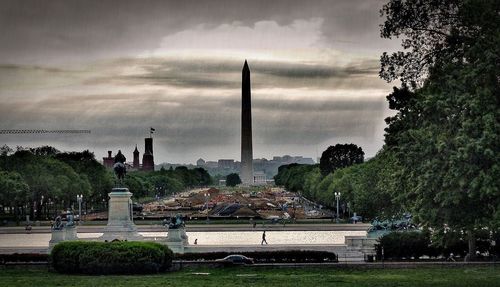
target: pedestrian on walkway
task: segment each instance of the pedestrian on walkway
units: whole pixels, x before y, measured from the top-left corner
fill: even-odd
[[[262,236],[262,240],[261,244],[262,246],[265,242],[266,246],[268,244],[266,240],[266,232],[264,231]]]
[[[31,234],[32,227],[31,224],[29,224],[25,227],[26,233]]]

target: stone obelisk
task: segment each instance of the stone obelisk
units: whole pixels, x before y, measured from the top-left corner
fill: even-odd
[[[250,74],[250,70],[246,60],[245,61],[242,72],[242,113],[241,146],[241,171],[240,176],[243,184],[250,185],[254,183],[253,176],[253,161],[252,138],[252,129],[251,106],[251,93]]]

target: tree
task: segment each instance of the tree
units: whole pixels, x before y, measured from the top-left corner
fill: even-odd
[[[203,168],[194,168],[192,172],[194,172],[195,175],[197,180],[197,184],[200,186],[207,186],[213,183],[212,178],[208,172]]]
[[[242,183],[240,178],[238,174],[236,173],[232,173],[228,175],[227,174],[226,181],[226,186],[230,186],[233,187],[237,185]]]
[[[336,144],[335,146],[331,146],[326,149],[322,154],[320,161],[320,169],[323,176],[325,176],[339,168],[344,168],[354,164],[361,163],[364,161],[364,153],[361,148],[354,144]]]
[[[0,204],[4,212],[5,207],[9,207],[14,208],[14,212],[17,216],[19,214],[18,207],[24,205],[29,199],[29,187],[19,173],[15,172],[0,171]]]
[[[418,82],[422,83],[435,68],[451,62],[461,62],[468,58],[468,53],[477,41],[487,41],[491,45],[498,41],[498,36],[495,32],[499,25],[498,13],[499,5],[497,0],[467,0],[463,1],[449,0],[391,0],[381,9],[381,15],[386,18],[381,28],[381,37],[390,39],[393,37],[402,38],[402,47],[406,50],[396,52],[391,54],[383,53],[381,60],[381,77],[389,82],[398,79],[405,83]]]
[[[404,84],[401,89],[397,89],[388,97],[391,108],[397,111],[396,115],[387,119],[386,140],[387,147],[395,156],[400,167],[399,176],[404,186],[401,195],[410,206],[416,218],[422,225],[431,227],[435,230],[449,229],[467,234],[470,257],[475,255],[476,232],[487,226],[493,231],[498,230],[500,222],[500,184],[498,178],[500,171],[500,141],[498,137],[500,130],[500,97],[499,74],[500,36],[499,2],[495,0],[467,1],[438,0],[434,1],[414,0],[392,0],[381,10],[387,19],[381,29],[382,37],[403,37],[403,49],[410,50],[382,56],[381,77],[389,81],[400,79]]]
[[[90,197],[85,201],[90,202],[101,202],[102,199],[107,198],[107,195],[113,187],[113,178],[111,173],[101,164],[96,160],[94,154],[88,150],[81,152],[72,152],[56,153],[55,158],[69,165],[74,169],[76,173],[86,176],[91,184],[92,190]]]
[[[91,187],[87,175],[76,173],[71,166],[55,158],[53,153],[48,154],[43,151],[37,155],[33,154],[31,150],[23,149],[19,149],[14,154],[5,158],[7,162],[6,166],[8,171],[18,173],[29,187],[28,195],[25,202],[30,208],[31,215],[39,218],[43,214],[43,209],[47,210],[47,203],[52,201],[55,205],[62,203],[64,208],[71,206],[71,202],[76,202],[76,194],[82,194],[87,197],[90,195]],[[44,148],[44,150],[52,150],[48,149]]]

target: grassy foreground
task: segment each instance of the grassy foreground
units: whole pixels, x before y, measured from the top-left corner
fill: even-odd
[[[91,276],[65,275],[49,272],[44,268],[19,268],[10,267],[0,269],[0,286],[14,287],[19,286],[73,286],[77,287],[94,286],[181,286],[185,287],[194,286],[198,287],[209,286],[275,286],[375,286],[500,286],[500,269],[495,267],[439,268],[350,270],[327,268],[277,268],[271,269],[238,267],[234,268],[202,269],[185,269],[181,271],[155,275],[131,276]]]

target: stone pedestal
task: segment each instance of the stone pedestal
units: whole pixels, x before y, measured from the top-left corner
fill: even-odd
[[[52,230],[51,233],[51,238],[49,242],[49,247],[50,249],[56,244],[65,240],[65,230]]]
[[[108,194],[110,198],[109,200],[108,223],[103,232],[101,239],[111,241],[116,239],[121,240],[127,240],[131,241],[136,240],[141,240],[142,236],[138,234],[137,229],[133,221],[133,214],[131,202],[131,197],[132,195],[127,188],[113,188],[111,193]]]
[[[77,228],[74,226],[66,226],[63,228],[64,234],[64,240],[68,241],[69,240],[78,240],[77,233]]]
[[[168,234],[166,239],[167,243],[167,246],[175,253],[184,253],[184,247],[188,245],[188,237],[186,233],[184,228],[179,228],[175,229],[170,229],[168,230]]]

